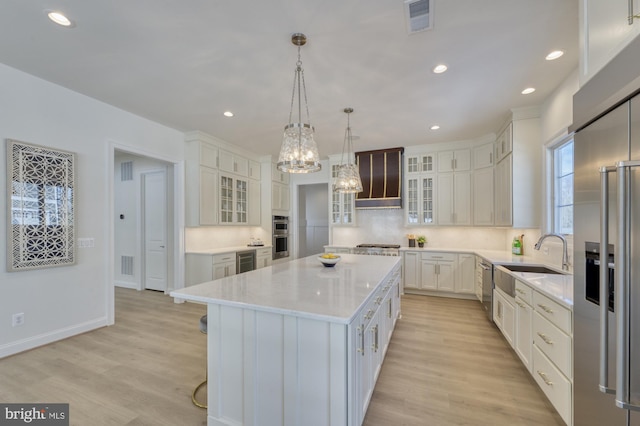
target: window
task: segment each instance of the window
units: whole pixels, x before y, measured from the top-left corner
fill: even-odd
[[[573,234],[573,195],[574,167],[573,163],[574,153],[574,143],[572,138],[560,144],[553,148],[553,226],[554,232],[562,234]]]

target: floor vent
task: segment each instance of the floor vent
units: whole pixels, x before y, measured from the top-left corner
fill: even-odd
[[[129,162],[125,162],[121,163],[121,181],[129,181],[133,180],[133,162],[131,161],[127,161]]]
[[[431,29],[433,25],[433,0],[405,0],[404,4],[405,10],[405,15],[407,26],[407,30],[410,34]]]
[[[122,256],[121,259],[121,273],[122,275],[126,275],[133,276],[133,260],[134,260],[133,256]]]

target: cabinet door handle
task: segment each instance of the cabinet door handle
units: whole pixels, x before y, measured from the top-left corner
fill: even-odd
[[[388,318],[391,318],[392,316],[392,300],[390,297],[388,300]]]
[[[489,153],[489,164],[493,164],[493,153],[491,153],[493,152]]]
[[[552,309],[545,305],[539,304],[537,304],[541,309],[547,313],[552,314],[555,312]]]
[[[515,303],[520,307],[524,309],[526,309],[526,305],[525,305],[522,303],[516,300]]]
[[[553,345],[554,343],[548,336],[543,333],[539,332],[537,332],[537,334],[545,343],[549,345]]]
[[[374,336],[374,342],[372,346],[372,349],[375,351],[373,352],[377,352],[378,348],[378,325],[376,325],[372,328],[372,332]]]
[[[522,289],[518,288],[516,288],[516,292],[520,293],[518,294],[522,294],[524,295],[525,293]]]
[[[360,325],[362,326],[357,327],[357,330],[359,334],[361,341],[361,345],[358,349],[357,347],[357,352],[362,353],[362,356],[364,356],[364,349],[365,345],[364,340],[364,324]]]
[[[537,370],[537,374],[542,378],[546,385],[551,386],[553,385],[553,383],[544,372],[542,372],[539,370]]]
[[[454,167],[454,161],[452,158],[451,163],[451,168],[453,171]]]

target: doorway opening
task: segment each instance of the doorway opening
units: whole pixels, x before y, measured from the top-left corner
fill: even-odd
[[[298,257],[304,257],[323,252],[324,246],[329,244],[329,234],[328,187],[326,183],[299,185],[298,188]]]

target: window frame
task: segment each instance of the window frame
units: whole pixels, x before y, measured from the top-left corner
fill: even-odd
[[[558,217],[558,199],[559,186],[558,182],[561,177],[558,175],[559,171],[559,166],[557,158],[557,153],[568,144],[575,144],[574,139],[574,133],[566,134],[558,138],[546,146],[547,160],[547,169],[545,175],[547,182],[547,193],[545,210],[546,222],[545,227],[548,232],[560,233],[568,238],[572,239],[573,235],[573,228],[571,233],[559,232]],[[562,176],[574,175],[576,169],[572,163],[572,172]],[[562,205],[565,207],[574,205],[574,200],[572,195],[571,204]],[[572,177],[572,188],[575,182]]]

